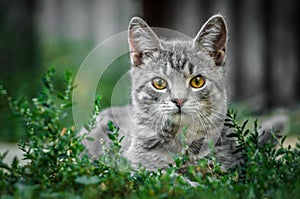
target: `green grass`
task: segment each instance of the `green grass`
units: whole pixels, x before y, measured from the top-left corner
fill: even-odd
[[[64,80],[66,89],[62,92],[58,92],[54,84],[54,69],[50,68],[44,78],[42,90],[38,96],[30,100],[22,98],[16,99],[11,98],[5,89],[0,86],[0,95],[6,100],[14,115],[18,116],[24,127],[26,136],[19,144],[19,148],[24,152],[24,156],[28,163],[21,166],[16,158],[11,165],[4,163],[5,154],[0,154],[0,198],[300,198],[300,140],[295,148],[283,147],[284,138],[278,142],[278,147],[274,148],[272,143],[258,144],[257,121],[252,124],[250,129],[246,122],[241,122],[237,115],[234,111],[229,111],[226,125],[234,130],[234,134],[228,135],[237,139],[239,144],[238,148],[244,163],[238,167],[226,172],[222,171],[218,162],[213,157],[210,163],[202,159],[197,167],[188,167],[185,174],[177,174],[186,159],[184,153],[175,159],[176,165],[172,165],[164,171],[148,172],[141,168],[137,171],[118,170],[103,164],[103,156],[96,161],[92,161],[86,156],[82,155],[84,148],[80,141],[89,135],[78,136],[73,124],[65,122],[72,104],[71,95],[73,88],[73,81],[70,72],[66,72]],[[108,127],[111,131],[110,138],[112,142],[107,151],[115,154],[109,161],[119,161],[121,152],[120,142],[117,138],[118,129],[110,123]],[[95,117],[100,111],[100,98],[96,98],[93,115],[87,124],[87,128],[91,128],[95,121]],[[185,179],[197,182],[198,186],[192,187]]]

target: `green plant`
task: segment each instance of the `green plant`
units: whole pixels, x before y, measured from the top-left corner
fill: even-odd
[[[243,161],[237,169],[239,173],[239,181],[248,188],[245,190],[248,197],[271,197],[269,198],[277,197],[281,198],[287,194],[291,196],[300,194],[299,190],[300,170],[300,137],[298,137],[297,147],[292,149],[290,145],[286,148],[283,146],[286,136],[274,143],[270,141],[266,143],[259,143],[258,122],[254,120],[254,127],[252,131],[245,128],[247,121],[246,121],[240,126],[236,121],[237,114],[232,111],[229,111],[226,125],[234,129],[234,133],[227,135],[230,137],[236,137],[238,141],[237,152],[241,152],[241,157]],[[294,186],[299,187],[296,190]]]
[[[19,116],[25,129],[26,138],[19,142],[19,147],[24,153],[24,158],[28,161],[21,165],[16,158],[10,165],[3,162],[7,153],[0,154],[0,197],[5,198],[115,198],[231,198],[296,198],[300,196],[300,163],[299,158],[300,138],[296,148],[283,148],[283,138],[275,149],[272,143],[258,144],[258,123],[254,122],[253,130],[246,129],[246,123],[239,124],[236,113],[229,110],[225,125],[233,129],[233,133],[227,136],[237,139],[238,145],[237,149],[243,161],[241,165],[226,172],[222,170],[217,160],[213,158],[209,161],[202,159],[197,166],[186,166],[184,174],[177,171],[187,160],[185,156],[174,156],[176,164],[167,169],[154,172],[149,172],[142,168],[136,171],[129,170],[125,160],[121,158],[122,150],[120,143],[123,138],[118,139],[118,129],[110,122],[107,127],[111,130],[109,137],[111,142],[104,145],[106,153],[94,162],[84,153],[85,149],[81,143],[82,139],[86,138],[92,140],[88,135],[79,136],[73,125],[66,125],[65,118],[70,117],[68,109],[72,104],[71,93],[74,88],[71,72],[65,72],[65,91],[61,93],[56,91],[56,87],[53,83],[54,69],[50,68],[43,79],[43,85],[41,93],[30,101],[23,98],[16,100],[12,99],[4,88],[0,85],[0,95],[4,97],[15,115]],[[96,97],[93,116],[86,126],[89,130],[94,126],[96,116],[99,112],[101,97]],[[192,187],[186,179],[197,182],[198,186]],[[116,164],[124,164],[126,169],[116,169]]]

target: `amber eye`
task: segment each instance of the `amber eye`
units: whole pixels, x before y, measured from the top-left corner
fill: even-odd
[[[156,89],[161,90],[165,89],[167,86],[167,82],[164,80],[160,78],[155,78],[154,80],[153,78],[152,84]]]
[[[204,78],[200,75],[196,76],[190,81],[190,83],[191,87],[199,89],[197,88],[199,88],[203,87],[205,83],[205,82]]]

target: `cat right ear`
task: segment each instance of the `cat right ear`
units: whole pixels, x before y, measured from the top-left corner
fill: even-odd
[[[220,15],[215,15],[209,19],[203,26],[197,35],[194,40],[194,47],[199,50],[203,49],[208,52],[210,56],[214,59],[216,66],[221,66],[224,64],[226,56],[227,31],[226,23],[225,22],[224,18]]]
[[[130,22],[129,27],[129,37],[128,39],[130,48],[130,52],[131,62],[133,66],[138,66],[142,64],[143,62],[143,56],[156,51],[160,48],[160,43],[158,38],[151,28],[147,25],[145,21],[138,17],[133,17]]]

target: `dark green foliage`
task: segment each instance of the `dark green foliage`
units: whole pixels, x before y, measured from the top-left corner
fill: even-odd
[[[67,126],[63,119],[70,117],[68,109],[72,104],[71,95],[73,87],[70,71],[65,74],[66,89],[64,93],[57,94],[53,81],[54,69],[52,67],[43,79],[43,87],[41,93],[35,98],[30,101],[25,99],[13,100],[1,86],[0,92],[3,97],[7,99],[9,105],[15,115],[19,116],[26,130],[26,139],[19,142],[19,148],[24,152],[24,156],[27,162],[21,166],[16,158],[11,165],[2,162],[7,154],[0,154],[0,194],[2,198],[298,198],[300,194],[300,162],[299,157],[300,139],[296,148],[283,148],[284,138],[279,142],[276,149],[272,143],[258,144],[258,123],[254,122],[253,131],[246,128],[246,121],[241,126],[237,121],[237,116],[233,111],[229,111],[226,125],[233,129],[233,133],[227,136],[237,138],[238,144],[237,152],[241,154],[242,164],[238,167],[226,172],[222,171],[220,164],[213,157],[211,161],[201,160],[197,167],[186,166],[184,173],[177,172],[187,161],[183,150],[183,156],[174,156],[176,164],[167,169],[154,172],[148,172],[141,168],[137,171],[130,171],[126,162],[121,156],[122,150],[120,143],[123,138],[118,139],[118,128],[111,123],[108,124],[108,128],[111,132],[109,136],[111,143],[105,145],[106,155],[101,156],[98,161],[92,161],[83,153],[84,148],[80,141],[89,135],[79,136],[73,125]],[[99,112],[101,97],[96,97],[93,116],[86,126],[91,129]],[[188,179],[199,184],[194,188],[188,183]]]
[[[239,181],[248,188],[244,190],[246,191],[248,196],[253,196],[253,198],[262,197],[272,198],[277,197],[282,198],[286,193],[290,196],[295,196],[300,194],[299,190],[300,174],[300,165],[299,136],[297,147],[293,149],[289,146],[287,148],[283,146],[286,136],[274,143],[270,142],[262,143],[258,143],[259,135],[257,131],[258,127],[257,121],[254,122],[254,129],[251,131],[245,128],[247,121],[240,125],[236,123],[236,113],[229,111],[226,125],[232,127],[235,132],[228,136],[236,137],[238,141],[237,151],[241,153],[241,157],[243,160],[242,164],[237,169],[239,176]]]

